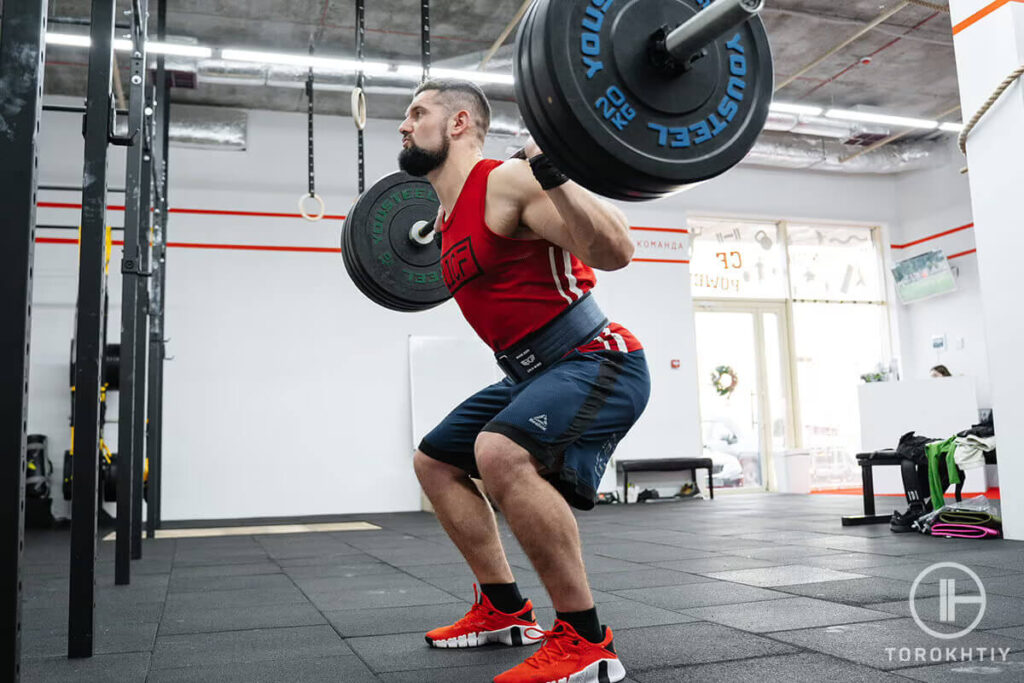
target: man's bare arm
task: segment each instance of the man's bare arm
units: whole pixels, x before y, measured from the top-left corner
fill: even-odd
[[[534,177],[528,161],[510,160],[496,170],[501,195],[516,204],[521,222],[538,236],[566,249],[590,266],[602,270],[615,270],[630,264],[634,250],[626,217],[618,208],[571,181],[545,192]]]

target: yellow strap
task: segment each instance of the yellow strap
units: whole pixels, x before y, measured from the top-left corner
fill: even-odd
[[[112,247],[112,227],[107,225],[105,236],[105,274],[109,274],[109,265],[111,257]]]
[[[105,274],[109,274],[109,266],[112,249],[112,227],[107,225],[105,235],[105,263],[104,268]],[[80,224],[78,227],[78,235],[79,257],[80,258],[81,243],[82,235],[82,228]]]

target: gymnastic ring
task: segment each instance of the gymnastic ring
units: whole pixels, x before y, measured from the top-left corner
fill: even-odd
[[[351,107],[353,120],[358,131],[361,131],[365,129],[367,118],[365,91],[361,88],[357,87],[352,91],[351,100]]]
[[[298,201],[298,205],[301,216],[307,220],[315,222],[323,219],[325,212],[325,202],[318,194],[312,193],[301,196]],[[314,214],[307,212],[306,207],[306,199],[311,198],[318,204],[319,213]]]

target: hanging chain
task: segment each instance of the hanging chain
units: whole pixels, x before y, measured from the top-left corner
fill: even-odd
[[[356,47],[357,59],[360,65],[357,77],[356,88],[360,93],[364,90],[365,76],[362,66],[364,59],[365,31],[365,0],[356,0]],[[358,146],[358,186],[360,195],[365,191],[365,138],[363,129],[361,127],[357,130]]]
[[[431,66],[430,35],[430,4],[429,0],[422,0],[421,9],[421,42],[422,52],[421,56],[423,73],[422,77],[424,81],[428,80]]]
[[[306,86],[306,92],[308,100],[308,186],[309,196],[315,196],[314,139],[314,69],[310,65]],[[310,48],[310,54],[313,55],[313,47],[311,43]]]

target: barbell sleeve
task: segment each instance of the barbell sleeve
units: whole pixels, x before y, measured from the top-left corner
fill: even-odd
[[[689,63],[694,55],[709,44],[731,30],[738,27],[759,13],[764,5],[764,0],[716,0],[689,20],[670,32],[665,39],[665,48],[675,59],[684,64]]]

